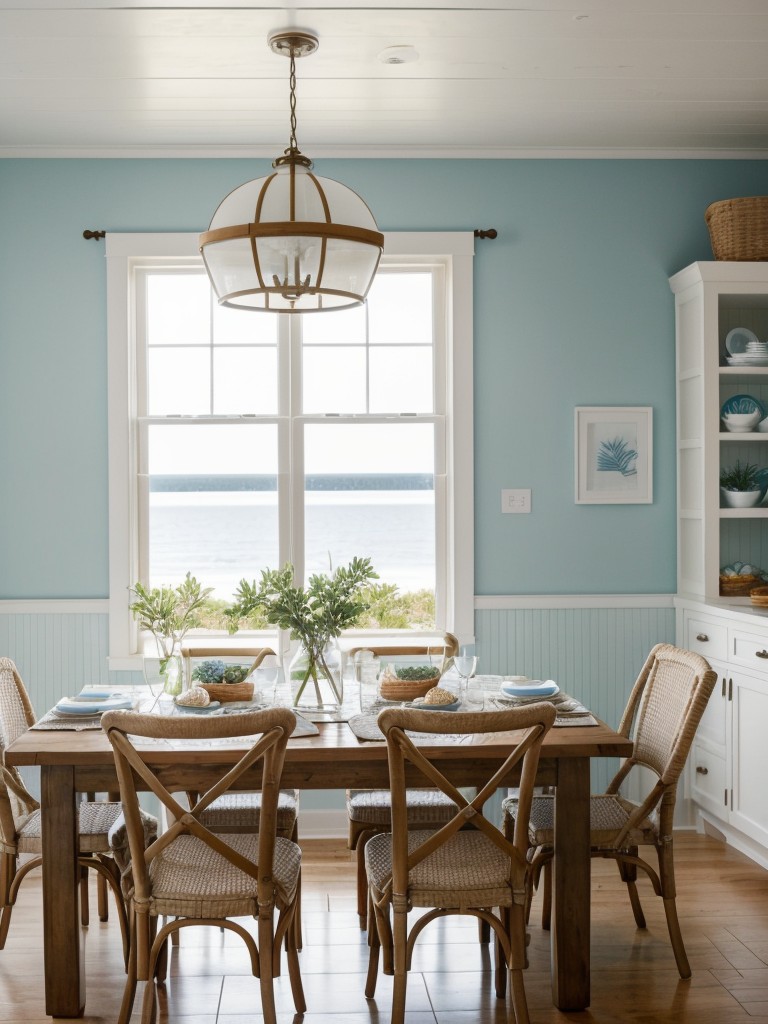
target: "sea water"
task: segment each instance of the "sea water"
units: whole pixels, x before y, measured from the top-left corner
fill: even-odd
[[[151,586],[179,582],[189,570],[205,585],[214,587],[214,597],[230,600],[241,578],[258,579],[263,568],[279,566],[277,505],[275,491],[186,491],[152,492],[150,496],[150,542]],[[434,492],[430,490],[340,491],[306,491],[304,509],[307,575],[345,565],[354,557],[369,557],[382,582],[396,583],[401,593],[435,587]]]

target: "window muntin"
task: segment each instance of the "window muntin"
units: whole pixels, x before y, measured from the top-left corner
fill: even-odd
[[[204,273],[147,270],[142,276],[146,307],[145,360],[139,359],[139,394],[141,450],[147,479],[145,508],[140,529],[142,575],[153,586],[178,582],[190,570],[221,599],[230,600],[241,578],[258,578],[261,570],[291,560],[306,576],[347,564],[353,556],[369,556],[384,582],[397,585],[401,592],[434,590],[438,584],[435,466],[444,431],[434,412],[435,379],[435,303],[441,300],[442,268],[383,270],[373,286],[370,307],[300,319],[230,311],[222,315]],[[281,368],[276,341],[282,328],[289,355]],[[291,457],[281,459],[280,433],[291,438]],[[300,380],[299,388],[280,388],[279,373]],[[281,502],[276,483],[281,475],[290,481]],[[289,506],[289,493],[301,493],[301,508]],[[381,422],[381,414],[398,419],[406,422]],[[184,306],[175,324],[175,305]]]
[[[146,407],[141,409],[136,377],[146,372],[144,341],[139,338],[145,317],[140,279],[147,273],[202,274],[197,234],[109,233],[106,240],[109,377],[109,623],[110,669],[137,669],[138,631],[128,609],[130,585],[138,578],[146,578],[144,545],[148,493],[146,477],[139,473],[140,418],[167,422],[148,415]],[[435,335],[440,341],[433,349],[435,386],[444,436],[436,438],[435,512],[438,575],[437,626],[470,638],[473,632],[473,553],[472,392],[473,266],[474,244],[471,232],[387,233],[387,271],[405,267],[410,271],[423,267],[443,280],[434,303]],[[279,405],[278,417],[265,414],[270,422],[278,421],[278,444],[282,465],[293,460],[298,472],[304,473],[294,436],[302,431],[286,428],[286,410],[299,408],[302,388],[300,350],[284,331],[277,354]],[[291,548],[282,524],[283,513],[289,502],[294,521],[300,528],[303,514],[303,489],[291,491],[285,478],[280,475],[281,510],[280,555],[301,563],[301,553]],[[189,422],[228,423],[241,417],[252,424],[260,418],[246,413],[225,415],[205,414]],[[269,324],[271,317],[213,308],[213,316],[232,313],[241,323]],[[424,258],[425,253],[443,254]]]

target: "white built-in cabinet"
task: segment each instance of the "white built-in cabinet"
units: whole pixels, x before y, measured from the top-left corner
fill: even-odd
[[[768,800],[764,794],[768,771],[768,609],[755,608],[747,597],[720,597],[719,586],[720,567],[739,561],[768,570],[768,502],[751,509],[720,508],[719,471],[739,459],[768,468],[768,433],[728,433],[721,429],[720,410],[724,401],[735,394],[749,394],[768,407],[768,367],[731,367],[726,361],[725,337],[733,327],[747,327],[762,340],[768,340],[768,263],[703,262],[693,264],[670,279],[676,310],[677,469],[678,477],[678,562],[677,643],[704,655],[718,674],[718,681],[697,733],[689,760],[688,793],[701,822],[768,867]]]
[[[765,795],[768,769],[768,624],[764,616],[754,617],[747,610],[716,608],[706,602],[678,597],[678,632],[679,644],[704,655],[718,675],[718,680],[698,729],[689,760],[689,795],[701,818],[741,850],[768,867],[768,800]]]

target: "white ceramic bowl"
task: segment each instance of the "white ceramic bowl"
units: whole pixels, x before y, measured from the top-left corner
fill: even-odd
[[[721,487],[720,489],[723,507],[740,508],[747,508],[756,506],[760,502],[763,492],[759,490],[746,492],[742,491],[731,491]]]
[[[768,433],[768,417],[764,418],[758,423],[757,428],[757,432]]]
[[[755,429],[761,418],[760,411],[756,410],[750,413],[746,414],[729,413],[722,417],[722,421],[727,432],[750,432]]]

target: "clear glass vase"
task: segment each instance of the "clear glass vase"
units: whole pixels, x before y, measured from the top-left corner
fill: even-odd
[[[291,704],[296,710],[320,713],[334,713],[339,711],[343,702],[343,685],[341,652],[337,643],[333,642],[322,648],[309,651],[303,646],[299,647],[290,664],[289,670],[291,694]]]
[[[157,657],[149,657],[144,659],[144,677],[153,696],[157,698],[172,698],[181,694],[185,688],[185,683],[181,653],[180,642],[172,637],[155,636],[157,651]]]

